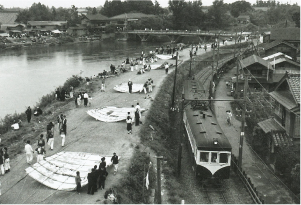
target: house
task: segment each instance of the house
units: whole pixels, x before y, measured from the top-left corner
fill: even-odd
[[[11,11],[1,10],[0,13],[0,20],[1,24],[14,24],[16,19],[17,19],[17,14],[18,16],[19,11]]]
[[[0,24],[0,30],[2,30],[4,32],[9,34],[9,36],[16,36],[22,33],[23,33],[24,29],[25,29],[26,25],[22,24],[15,23],[11,24]]]
[[[262,47],[264,51],[266,56],[274,54],[278,52],[280,52],[292,57],[294,59],[292,60],[297,60],[297,54],[299,53],[298,48],[294,46],[294,45],[282,40],[276,40],[270,43],[266,43],[260,46],[261,47]]]
[[[274,115],[273,117],[258,123],[264,132],[270,135],[270,141],[269,145],[271,154],[275,152],[274,151],[275,147],[288,146],[294,143],[299,143],[300,137],[300,74],[292,74],[286,73],[283,77],[278,83],[274,90],[275,91],[270,92],[269,94],[272,100],[271,102],[274,103]]]
[[[264,60],[260,57],[255,55],[252,55],[240,61],[240,64],[242,69],[240,69],[240,77],[238,77],[238,90],[243,90],[244,88],[244,82],[242,72],[247,73],[248,73],[248,83],[250,91],[261,91],[262,88],[261,85],[267,90],[271,90],[270,89],[273,83],[273,78],[272,80],[273,72],[273,68],[269,62]]]
[[[66,31],[67,27],[67,21],[28,21],[27,25],[27,29],[26,29],[28,33],[35,34],[40,34],[49,33],[54,30],[58,30],[64,32]]]
[[[286,71],[291,70],[300,71],[300,64],[287,58],[283,57],[281,58],[276,59],[272,61],[269,62],[273,65],[273,66],[275,70],[283,70],[284,68],[288,70]]]
[[[270,36],[271,32],[269,31],[264,32],[262,33],[263,39],[263,41],[261,42],[265,43],[269,43],[270,41]]]
[[[69,27],[67,30],[67,32],[69,35],[77,37],[84,36],[88,35],[88,31],[87,27],[80,24],[77,24],[77,25],[73,27]]]
[[[290,27],[286,28],[275,28],[271,30],[270,38],[270,42],[277,41],[284,41],[293,45],[298,48],[300,47],[300,28],[294,27]]]
[[[81,25],[87,28],[90,33],[99,34],[105,31],[106,26],[109,25],[109,18],[103,15],[99,14],[87,14],[89,15],[84,15],[81,21]]]
[[[137,13],[124,13],[126,14],[122,14],[109,18],[110,22],[110,24],[116,25],[116,27],[118,27],[122,28],[122,30],[126,29],[127,24],[129,21],[133,21],[136,22],[142,19],[143,18],[149,18],[156,17],[156,15],[149,14]]]
[[[249,15],[245,15],[241,14],[243,15],[239,15],[237,18],[238,23],[243,24],[251,23],[250,22],[250,16]]]

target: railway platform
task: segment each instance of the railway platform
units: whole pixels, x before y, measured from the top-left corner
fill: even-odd
[[[265,204],[294,204],[294,195],[282,182],[273,172],[259,157],[252,149],[244,138],[243,146],[243,150],[242,167],[246,174],[250,178],[256,189],[263,197]],[[239,143],[241,127],[241,122],[232,117],[232,125],[228,125],[226,121],[226,110],[231,110],[230,101],[217,101],[214,103],[214,107],[217,120],[221,128],[227,136],[232,147],[232,152],[237,158],[239,151]],[[233,99],[233,97],[227,95],[228,89],[226,85],[226,80],[235,74],[235,69],[232,69],[222,77],[218,85],[216,86],[215,99]]]

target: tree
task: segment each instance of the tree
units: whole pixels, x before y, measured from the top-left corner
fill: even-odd
[[[253,10],[253,9],[250,3],[245,1],[237,1],[233,3],[230,6],[230,12],[233,17],[237,18],[240,14],[245,13],[249,11]]]
[[[72,5],[70,10],[69,11],[70,16],[69,17],[67,21],[68,21],[68,27],[70,26],[74,26],[79,23],[80,23],[80,19],[78,15],[77,7],[76,7],[73,5]]]
[[[212,3],[214,4],[209,8],[207,16],[207,18],[212,28],[222,28],[228,26],[229,22],[229,18],[226,13],[227,11],[223,2],[223,0],[216,0]]]
[[[300,11],[296,12],[294,12],[292,16],[292,20],[295,22],[296,26],[296,27],[300,28]]]
[[[97,11],[95,7],[93,7],[92,12],[93,15],[97,14]]]
[[[173,16],[173,20],[174,28],[177,29],[181,29],[185,28],[186,23],[185,22],[185,18],[183,12],[187,4],[183,1],[185,0],[173,1],[169,0],[169,7],[170,11],[172,11]]]

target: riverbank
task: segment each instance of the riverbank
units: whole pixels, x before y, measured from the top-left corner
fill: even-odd
[[[129,107],[133,104],[140,102],[141,107],[148,108],[151,104],[150,99],[144,99],[144,94],[136,94],[118,93],[113,90],[113,87],[121,82],[127,82],[130,77],[134,83],[143,83],[150,77],[153,79],[156,86],[151,96],[154,97],[161,83],[165,76],[165,70],[153,70],[142,75],[136,75],[136,72],[127,72],[117,77],[109,78],[106,83],[108,88],[105,93],[99,92],[101,81],[97,78],[93,79],[89,87],[82,83],[80,87],[74,90],[77,92],[81,89],[90,89],[93,99],[91,107],[83,107],[76,109],[73,101],[60,102],[55,100],[52,105],[47,107],[44,111],[47,115],[40,118],[41,124],[34,117],[30,124],[24,121],[23,133],[19,130],[10,132],[2,136],[9,138],[14,137],[12,144],[7,145],[11,159],[12,171],[1,178],[2,190],[1,203],[67,203],[64,199],[74,194],[73,192],[64,193],[55,191],[43,186],[39,183],[27,176],[23,170],[27,167],[25,157],[23,151],[24,145],[23,141],[31,140],[34,148],[36,145],[36,141],[40,133],[45,133],[46,124],[50,121],[56,121],[56,117],[61,113],[66,114],[68,122],[67,130],[66,145],[63,149],[60,146],[60,140],[58,133],[57,127],[55,127],[55,146],[54,151],[47,150],[47,157],[60,151],[78,151],[95,153],[109,155],[115,151],[122,159],[120,166],[120,172],[114,177],[109,169],[109,176],[107,182],[107,187],[111,187],[119,182],[128,171],[131,163],[132,155],[140,140],[138,135],[139,129],[134,126],[133,135],[127,135],[124,122],[116,123],[107,123],[99,122],[87,115],[86,111],[89,109],[98,108],[104,106],[112,106]],[[84,195],[80,200],[76,196],[74,199],[69,198],[68,203],[94,203],[100,198],[102,199],[103,195],[99,194],[93,197]],[[20,192],[23,180],[25,180],[23,192]],[[20,197],[16,198],[11,194],[18,193]],[[86,192],[86,187],[84,187],[82,192]],[[190,53],[187,50],[182,52]],[[174,59],[170,62],[174,64]],[[141,117],[143,122],[145,117]],[[36,196],[29,198],[26,196]],[[163,63],[163,61],[157,63]]]

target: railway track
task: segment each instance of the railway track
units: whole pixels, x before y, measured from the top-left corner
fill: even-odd
[[[229,203],[225,194],[225,192],[224,188],[202,188],[201,191],[205,196],[204,198],[207,200],[208,204],[227,204]]]

